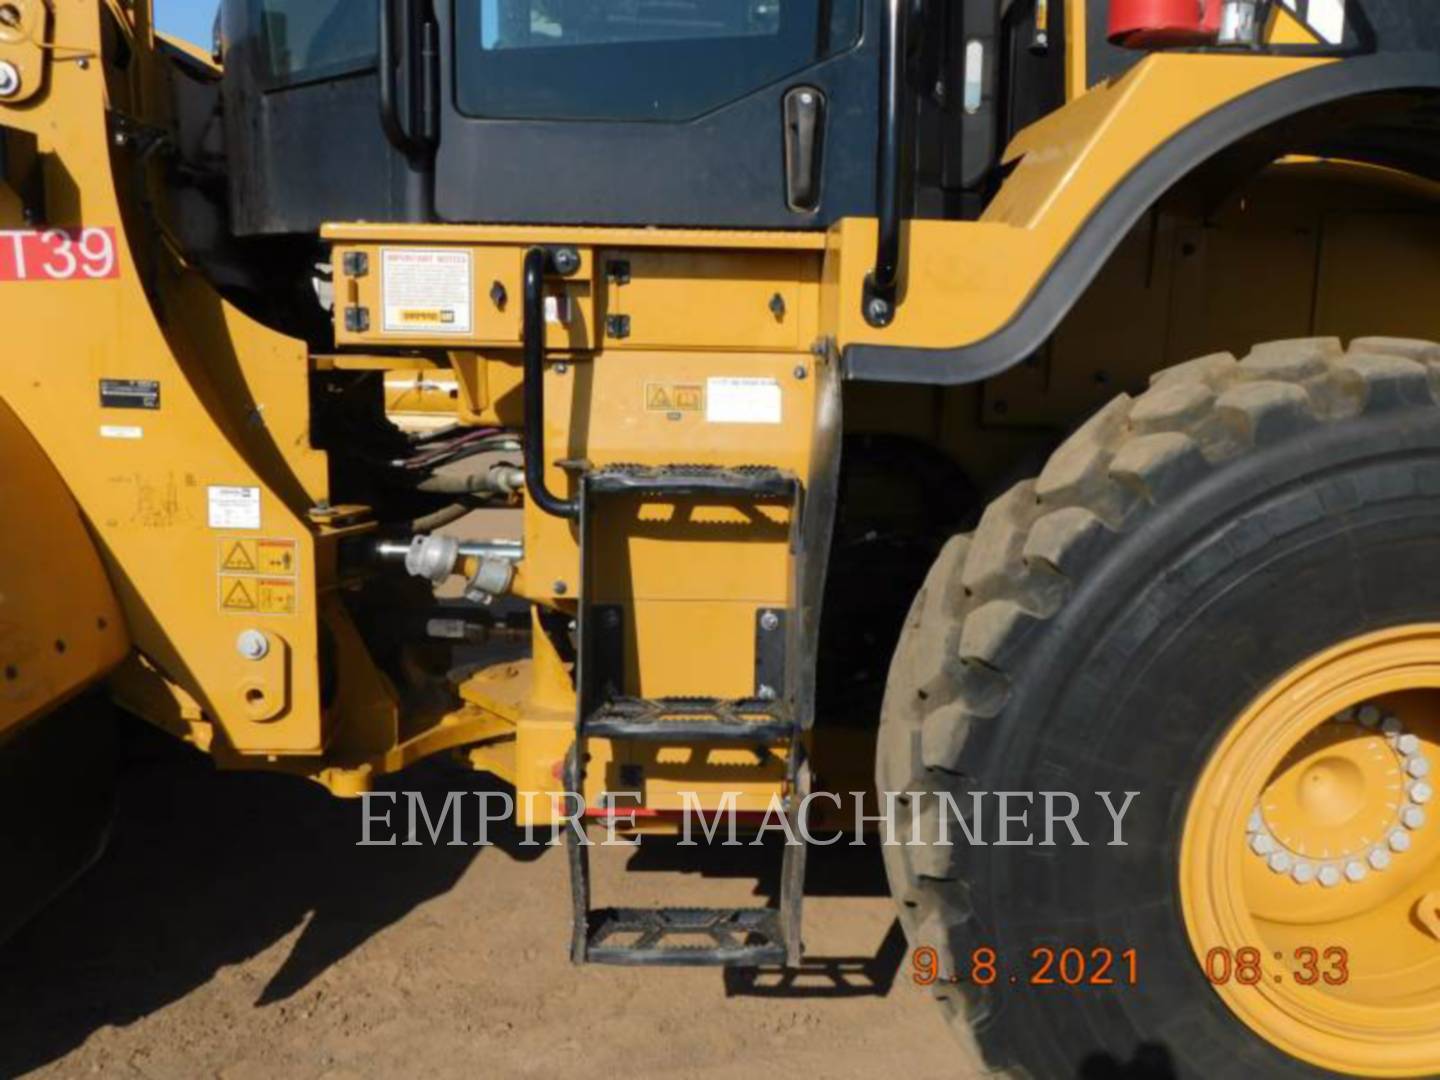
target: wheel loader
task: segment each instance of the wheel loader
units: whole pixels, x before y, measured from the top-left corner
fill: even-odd
[[[910,953],[900,977],[923,986],[974,1059],[1001,1076],[1425,1076],[1440,1073],[1440,839],[1430,771],[1440,752],[1440,113],[1440,17],[1419,0],[223,0],[212,50],[157,34],[148,0],[0,0],[0,798],[6,802],[0,932],[15,928],[99,854],[113,776],[111,709],[139,715],[231,769],[283,772],[352,799],[416,762],[445,755],[515,792],[517,825],[561,827],[569,859],[574,925],[544,928],[578,963],[779,968],[802,964],[807,842],[785,844],[777,894],[757,909],[608,907],[592,890],[588,833],[621,817],[626,836],[674,835],[691,805],[754,823],[773,806],[808,839],[832,795],[899,827],[882,854]],[[1058,836],[1010,838],[1008,827],[1066,795]]]

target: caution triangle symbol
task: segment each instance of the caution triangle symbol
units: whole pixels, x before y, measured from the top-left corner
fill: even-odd
[[[256,605],[254,599],[244,581],[236,581],[227,593],[223,602],[223,608],[230,610],[255,610]]]
[[[672,406],[669,395],[664,387],[651,387],[648,408],[654,410],[670,410]]]
[[[251,559],[242,542],[237,541],[233,545],[226,557],[223,564],[223,569],[234,571],[252,571],[256,568],[252,559]]]

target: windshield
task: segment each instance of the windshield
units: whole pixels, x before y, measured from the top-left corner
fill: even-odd
[[[858,40],[860,0],[457,0],[457,98],[462,112],[489,118],[629,120],[679,120],[692,118],[849,48]]]

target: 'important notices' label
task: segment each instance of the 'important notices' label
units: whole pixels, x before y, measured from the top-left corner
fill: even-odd
[[[783,422],[783,398],[780,384],[775,379],[757,378],[719,378],[708,379],[706,395],[706,413],[708,422],[730,424],[760,424],[777,425]]]
[[[386,249],[382,253],[383,330],[388,333],[469,335],[473,328],[473,278],[471,254],[467,251],[440,249]]]
[[[258,487],[238,487],[210,486],[208,490],[208,522],[211,529],[240,530],[261,529],[261,493]]]

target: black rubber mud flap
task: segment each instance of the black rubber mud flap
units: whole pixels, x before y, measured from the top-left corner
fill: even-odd
[[[116,769],[116,733],[112,706],[100,695],[85,695],[0,742],[0,882],[0,941],[5,941],[97,860],[107,842],[114,804]]]

